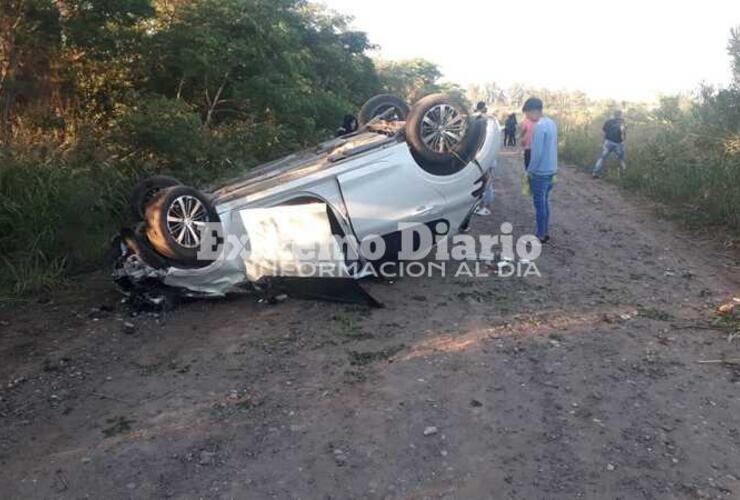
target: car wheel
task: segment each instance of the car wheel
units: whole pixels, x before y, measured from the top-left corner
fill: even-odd
[[[187,186],[176,186],[160,191],[149,204],[146,211],[146,235],[153,248],[162,255],[183,264],[191,266],[206,265],[211,261],[198,260],[202,239],[207,223],[218,222],[218,217],[209,198],[198,190]]]
[[[385,119],[389,121],[404,121],[409,113],[409,106],[404,100],[391,94],[380,94],[368,100],[362,107],[359,113],[358,120],[360,126],[364,126],[374,118],[388,112]]]
[[[156,175],[144,179],[134,186],[131,198],[131,209],[134,216],[139,220],[143,220],[145,216],[147,206],[157,193],[163,189],[183,184],[180,181],[172,177],[161,175]]]
[[[419,100],[412,108],[407,118],[405,128],[407,143],[416,162],[424,169],[436,175],[450,175],[460,170],[472,160],[482,144],[486,131],[486,119],[481,117],[477,118],[471,117],[464,106],[443,94],[433,94]]]

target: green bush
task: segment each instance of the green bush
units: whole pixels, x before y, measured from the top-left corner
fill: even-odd
[[[79,269],[97,259],[116,224],[117,214],[125,202],[125,187],[129,184],[124,175],[103,165],[82,166],[62,157],[50,157],[40,161],[31,161],[6,156],[0,158],[0,246],[3,250],[0,262],[0,288],[20,293],[49,287],[59,283],[66,269]]]
[[[203,146],[201,122],[196,112],[184,101],[156,95],[136,97],[135,105],[122,112],[118,126],[118,142],[123,144],[143,159],[156,158],[159,162],[182,168],[195,162]]]

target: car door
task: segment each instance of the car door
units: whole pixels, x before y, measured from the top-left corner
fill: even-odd
[[[440,191],[425,178],[425,174],[416,164],[407,147],[403,142],[391,147],[349,160],[362,163],[337,176],[353,230],[360,241],[367,237],[378,236],[395,239],[401,223],[412,223],[424,224],[440,219],[444,208],[444,198]]]

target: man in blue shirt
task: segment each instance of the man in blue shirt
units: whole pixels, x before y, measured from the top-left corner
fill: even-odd
[[[543,116],[543,101],[533,97],[524,102],[523,111],[528,119],[536,123],[532,139],[530,163],[526,169],[536,215],[536,235],[542,243],[547,243],[549,239],[549,195],[553,185],[553,180],[558,168],[558,146],[557,127],[554,121],[547,117]]]

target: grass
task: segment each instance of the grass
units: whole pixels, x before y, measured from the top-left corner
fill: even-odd
[[[369,351],[365,352],[353,351],[349,351],[350,364],[356,366],[363,366],[377,361],[386,360],[390,358],[402,350],[406,347],[402,344],[401,345],[393,346],[377,351]]]
[[[740,315],[732,316],[720,316],[718,315],[712,319],[711,324],[713,326],[722,329],[735,336],[740,335]]]
[[[131,431],[131,425],[137,421],[132,419],[121,416],[116,417],[106,419],[106,421],[109,426],[102,430],[103,435],[107,437],[111,437],[129,432]]]
[[[653,307],[648,307],[638,306],[639,315],[646,318],[658,321],[670,321],[674,317],[667,312]]]
[[[718,307],[711,322],[712,326],[727,332],[731,340],[734,339],[740,335],[740,308],[738,299],[733,298],[731,301]]]
[[[155,173],[167,173],[190,185],[201,187],[244,172],[257,164],[298,148],[300,144],[287,140],[267,148],[268,139],[261,136],[250,127],[197,130],[193,137],[181,138],[154,151],[144,149],[140,144],[116,144],[116,136],[103,136],[72,140],[68,145],[46,141],[41,137],[28,137],[26,144],[18,140],[10,147],[0,149],[0,296],[19,297],[58,288],[71,273],[102,268],[111,237],[123,226],[136,222],[130,214],[129,197],[133,186],[139,179]],[[188,149],[178,148],[184,140],[191,145]],[[281,133],[278,129],[268,140],[273,141]],[[155,121],[157,127],[165,126]]]
[[[62,287],[67,282],[65,272],[65,258],[49,260],[40,252],[19,260],[11,261],[3,256],[1,268],[6,274],[6,279],[11,283],[9,291],[13,296],[25,296],[34,291],[57,289]]]
[[[375,337],[370,333],[364,332],[360,320],[353,315],[347,314],[336,314],[333,318],[338,324],[340,336],[341,335],[350,339],[359,340],[369,339]]]
[[[34,159],[31,154],[22,156],[0,156],[0,264],[0,290],[5,294],[20,296],[63,286],[68,271],[96,267],[100,261],[108,240],[118,225],[120,214],[126,205],[126,191],[132,183],[124,173],[115,170],[83,164],[61,157]]]
[[[628,136],[626,144],[628,169],[624,175],[617,176],[617,161],[613,157],[605,163],[606,177],[627,190],[634,191],[665,204],[669,209],[671,218],[678,219],[692,227],[719,227],[729,241],[737,239],[740,234],[740,150],[734,146],[740,137],[737,125],[718,128],[711,119],[700,118],[698,110],[710,104],[695,103],[685,109],[672,108],[670,113],[664,108],[669,105],[664,103],[663,107],[649,112],[643,109],[627,111]],[[581,168],[590,170],[601,151],[602,140],[601,125],[607,116],[603,115],[590,119],[560,123],[561,134],[560,155],[562,160]]]

